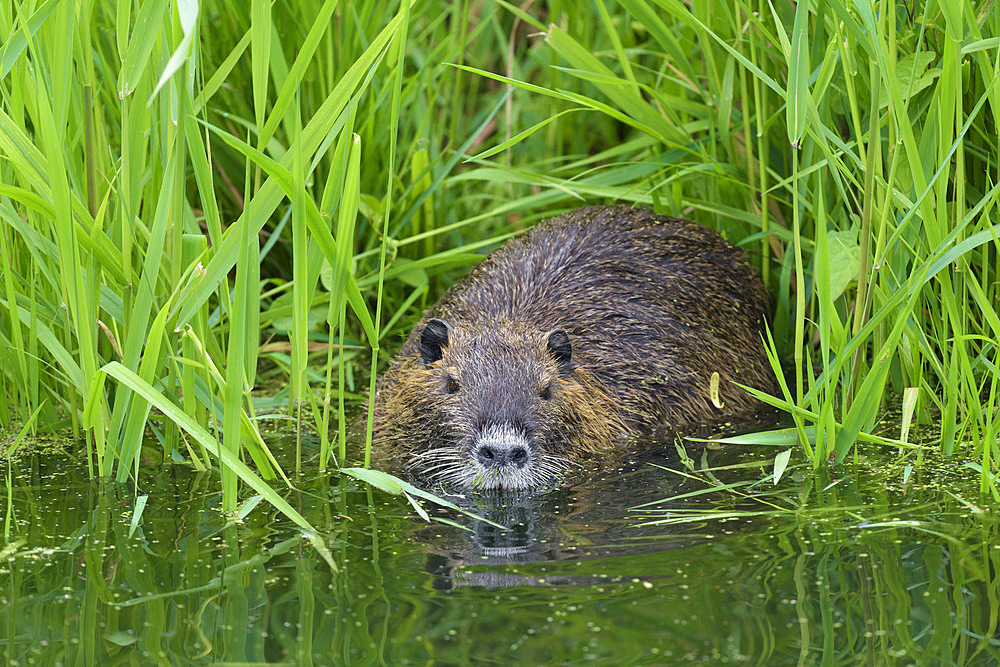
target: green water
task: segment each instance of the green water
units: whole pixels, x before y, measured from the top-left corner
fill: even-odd
[[[182,466],[142,469],[138,488],[150,500],[132,532],[133,487],[87,481],[85,468],[64,459],[24,459],[14,467],[11,522],[0,573],[0,652],[8,665],[223,664],[665,664],[997,664],[999,654],[1000,548],[996,510],[966,492],[958,461],[944,461],[902,483],[902,470],[868,472],[853,466],[816,475],[794,467],[776,488],[753,467],[720,474],[719,482],[759,480],[765,499],[737,501],[732,493],[697,495],[637,511],[633,507],[707,486],[650,464],[683,469],[675,454],[633,462],[546,496],[458,499],[509,530],[455,515],[439,515],[466,528],[420,520],[406,502],[337,475],[302,481],[288,499],[319,530],[334,559],[335,571],[298,530],[261,503],[238,523],[221,516],[217,480]],[[706,510],[716,513],[699,521],[655,524]],[[732,453],[707,452],[708,464],[735,459]]]

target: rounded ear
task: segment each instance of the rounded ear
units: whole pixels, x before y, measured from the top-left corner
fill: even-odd
[[[545,334],[544,339],[545,344],[548,351],[559,364],[564,367],[571,368],[572,346],[568,335],[563,329],[554,329]]]
[[[442,348],[447,346],[449,342],[449,335],[454,333],[451,327],[447,322],[437,318],[431,318],[427,323],[420,336],[419,349],[424,364],[428,365],[442,359]]]

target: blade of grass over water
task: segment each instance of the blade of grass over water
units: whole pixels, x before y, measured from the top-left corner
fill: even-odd
[[[633,0],[526,4],[497,1],[366,3],[331,0],[314,3],[14,1],[0,11],[0,428],[20,429],[40,409],[32,431],[63,427],[81,434],[95,474],[135,482],[139,461],[217,468],[226,509],[237,508],[242,489],[282,476],[261,423],[277,404],[282,418],[295,417],[299,470],[372,463],[371,431],[377,379],[421,314],[486,253],[543,218],[586,203],[632,203],[705,224],[746,250],[774,297],[775,312],[765,345],[782,392],[764,400],[792,417],[788,447],[799,446],[813,467],[849,458],[857,440],[924,452],[929,428],[938,448],[976,462],[983,494],[995,495],[1000,456],[1000,268],[1000,12],[996,3],[925,3],[916,11],[897,3]],[[879,425],[887,406],[903,402],[903,424]],[[171,410],[169,419],[150,414],[150,395]],[[253,485],[244,475],[247,460],[256,468]]]
[[[5,457],[9,462],[17,449],[29,431],[35,427],[36,421],[44,406],[40,404],[25,422],[19,433],[13,438],[9,445],[3,453]],[[12,521],[16,520],[13,509],[13,485],[11,475],[11,467],[9,463],[6,467],[6,472],[5,476],[7,495],[6,509],[4,523],[4,535],[5,541],[9,541],[12,525]]]
[[[117,362],[111,362],[100,370],[109,375],[139,394],[150,406],[154,406],[181,428],[202,444],[209,453],[216,457],[231,474],[240,479],[291,520],[305,530],[312,531],[311,525],[274,490],[262,480],[234,454],[224,447],[219,447],[215,439],[204,429],[198,425],[148,383]],[[236,509],[235,503],[232,509]]]

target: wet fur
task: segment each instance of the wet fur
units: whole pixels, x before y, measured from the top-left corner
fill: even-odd
[[[530,421],[539,442],[539,461],[547,477],[581,459],[616,449],[624,436],[647,432],[658,424],[678,427],[747,411],[760,405],[732,381],[769,391],[777,389],[760,340],[771,305],[760,278],[736,248],[702,225],[621,206],[584,208],[543,223],[492,254],[444,294],[416,326],[378,386],[375,417],[377,444],[383,453],[405,457],[429,476],[468,484],[467,446],[470,427],[485,413]],[[439,360],[426,365],[420,355],[420,335],[430,318],[442,318],[455,329]],[[568,332],[572,347],[572,365],[562,368],[546,348],[542,337],[555,328]],[[720,410],[710,401],[709,384],[712,373],[718,371],[724,407]],[[532,399],[547,381],[554,382],[551,402]],[[451,396],[445,388],[449,373],[463,390]]]

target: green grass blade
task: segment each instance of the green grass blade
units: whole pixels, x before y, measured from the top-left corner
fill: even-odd
[[[135,91],[148,64],[153,48],[160,33],[159,29],[163,21],[168,5],[168,0],[150,0],[141,5],[124,56],[117,87],[119,97],[123,99]]]
[[[274,490],[249,469],[238,457],[227,449],[221,447],[209,432],[195,422],[177,406],[167,399],[150,384],[118,362],[109,362],[101,370],[129,388],[144,400],[151,404],[203,446],[210,453],[217,458],[221,466],[229,469],[241,480],[294,523],[305,530],[314,531],[311,525]]]
[[[809,2],[800,2],[796,7],[790,50],[788,67],[789,71],[786,98],[787,130],[789,143],[796,148],[805,130],[809,100],[808,78],[810,71],[808,33]]]

